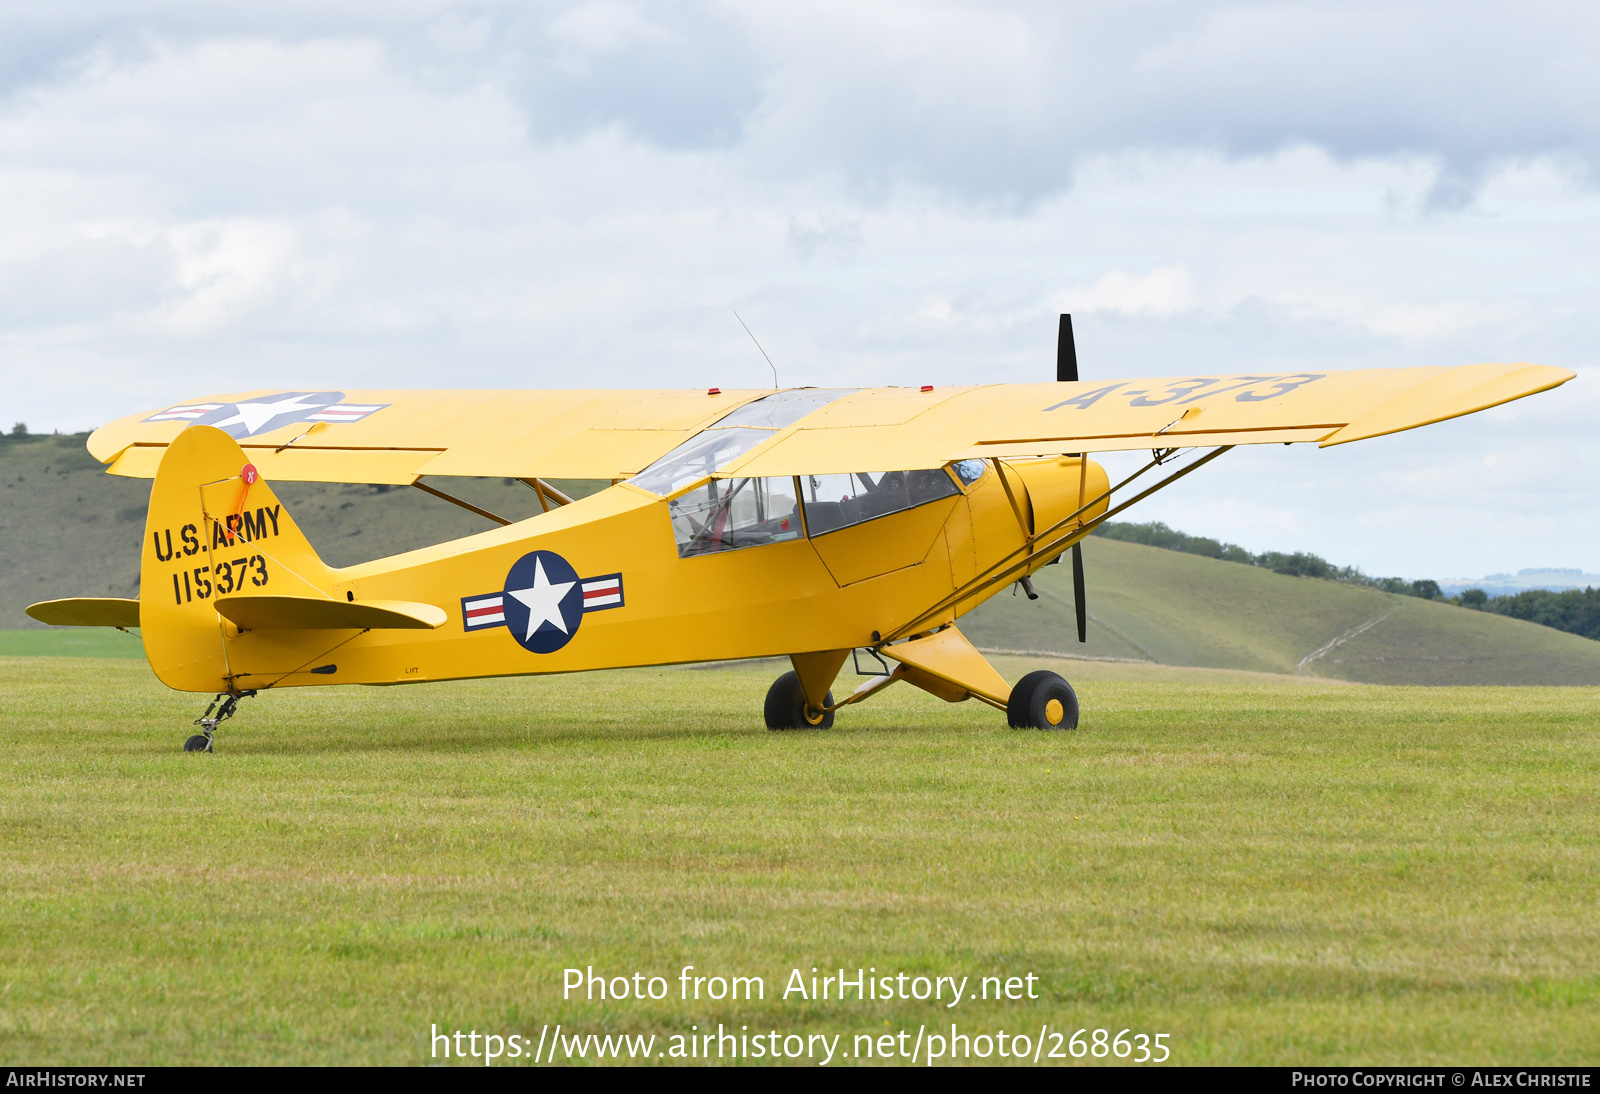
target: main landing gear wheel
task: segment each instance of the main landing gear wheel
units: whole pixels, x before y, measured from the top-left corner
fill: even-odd
[[[805,694],[797,674],[792,670],[778,677],[770,687],[765,700],[764,709],[765,724],[769,730],[820,729],[831,728],[834,722],[833,711],[808,711]],[[832,706],[834,701],[830,690],[824,700],[825,706]]]
[[[1025,675],[1013,689],[1007,707],[1008,724],[1014,728],[1036,728],[1048,730],[1070,730],[1077,727],[1079,719],[1079,705],[1076,695],[1069,683],[1062,676],[1047,670],[1038,670]]]
[[[187,738],[182,749],[186,752],[212,752],[212,739],[203,734],[197,734]]]

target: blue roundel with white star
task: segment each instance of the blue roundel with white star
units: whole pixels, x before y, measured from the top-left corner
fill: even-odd
[[[584,592],[576,570],[563,558],[554,552],[539,550],[525,555],[514,564],[507,575],[503,595],[504,623],[519,644],[531,652],[543,654],[553,652],[565,646],[576,633],[584,615]]]

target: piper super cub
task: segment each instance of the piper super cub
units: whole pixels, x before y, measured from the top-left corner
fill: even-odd
[[[152,478],[138,599],[77,598],[32,604],[27,613],[46,624],[138,628],[152,670],[169,688],[217,695],[185,749],[210,751],[216,727],[246,695],[300,685],[409,683],[788,655],[792,664],[767,693],[764,716],[769,729],[827,728],[838,710],[901,680],[951,703],[973,698],[1005,711],[1011,726],[1069,730],[1078,724],[1077,696],[1060,675],[1040,670],[1009,686],[960,632],[955,620],[1000,591],[1072,551],[1080,641],[1086,629],[1080,543],[1098,524],[1240,444],[1344,443],[1438,422],[1559,386],[1575,374],[1528,363],[1331,372],[1184,375],[1157,379],[1078,382],[1069,319],[1063,315],[1057,382],[953,387],[771,390],[266,391],[211,395],[130,416],[94,431],[87,447],[115,475]],[[272,480],[415,485],[504,525],[477,535],[341,569],[325,565],[271,489]],[[423,477],[514,477],[536,492],[543,512],[515,524],[453,498]],[[845,662],[859,648],[884,668],[839,701],[830,689]],[[1144,467],[1114,485],[1089,453],[1150,449]],[[548,485],[548,478],[612,479],[611,487],[575,502]]]

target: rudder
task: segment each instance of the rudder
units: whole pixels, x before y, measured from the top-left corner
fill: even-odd
[[[236,691],[224,639],[238,633],[212,606],[218,596],[251,592],[328,597],[332,571],[325,565],[266,482],[258,476],[247,483],[248,456],[225,432],[205,425],[183,429],[165,451],[152,485],[141,566],[140,619],[146,655],[159,680],[177,690],[205,692]]]

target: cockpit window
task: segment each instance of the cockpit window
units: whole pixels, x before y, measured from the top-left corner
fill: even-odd
[[[680,556],[689,557],[799,538],[801,527],[793,477],[770,478],[713,480],[667,503]]]
[[[956,483],[944,469],[805,476],[800,477],[808,532],[815,536],[959,494]]]
[[[807,414],[859,389],[795,389],[775,393],[737,408],[700,433],[679,445],[628,481],[635,486],[665,496],[700,478],[715,472]]]
[[[831,389],[807,388],[781,391],[746,404],[731,412],[709,428],[725,428],[740,426],[774,429],[785,428],[811,412],[859,389]]]
[[[987,463],[979,458],[959,461],[952,465],[952,469],[964,486],[970,485],[983,476]]]
[[[699,478],[712,474],[721,467],[772,436],[774,431],[752,428],[713,428],[705,430],[681,444],[659,460],[628,481],[634,485],[664,496],[668,495]]]

